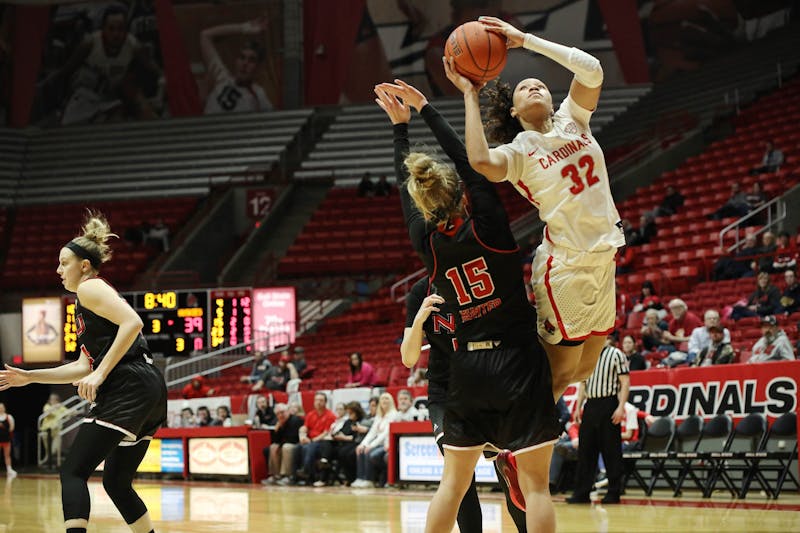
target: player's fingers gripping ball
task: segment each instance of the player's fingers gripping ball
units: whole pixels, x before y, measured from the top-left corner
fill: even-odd
[[[486,30],[484,26],[478,21],[471,21],[459,26],[451,33],[446,42],[445,51],[445,57],[453,57],[456,70],[461,74],[476,83],[484,83],[497,77],[504,68],[507,58],[507,48],[505,40],[501,35]]]

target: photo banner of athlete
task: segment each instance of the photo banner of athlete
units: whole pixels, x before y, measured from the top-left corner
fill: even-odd
[[[23,363],[28,364],[36,364],[62,362],[62,338],[65,332],[64,325],[61,320],[62,312],[62,300],[57,297],[46,297],[42,298],[25,298],[22,303],[22,341]]]
[[[282,63],[280,52],[283,48],[283,14],[281,1],[241,1],[227,2],[223,9],[215,3],[182,3],[174,6],[176,19],[189,57],[189,61],[197,83],[204,114],[215,114],[260,111],[267,111],[281,107]]]
[[[66,125],[157,118],[167,115],[162,57],[154,3],[129,0],[119,0],[112,2],[65,4],[52,7],[49,28],[45,42],[30,122],[41,126]]]

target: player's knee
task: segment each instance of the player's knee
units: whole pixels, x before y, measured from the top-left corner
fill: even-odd
[[[120,477],[117,476],[107,474],[103,476],[103,485],[106,492],[115,503],[122,499],[126,498],[132,491],[132,486],[130,481],[118,478]]]

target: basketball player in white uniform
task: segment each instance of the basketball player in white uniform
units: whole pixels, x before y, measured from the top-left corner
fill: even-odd
[[[264,57],[263,48],[255,41],[242,47],[236,60],[234,72],[229,71],[220,57],[213,42],[214,37],[234,34],[255,35],[265,32],[268,28],[267,18],[262,18],[240,24],[226,24],[206,29],[201,32],[200,42],[203,59],[206,65],[209,81],[212,87],[206,99],[205,114],[233,112],[267,111],[273,108],[263,88],[254,81],[255,70]]]
[[[539,210],[540,217],[546,224],[543,241],[536,253],[532,269],[538,317],[538,333],[548,354],[552,370],[554,397],[559,397],[570,383],[585,379],[592,373],[608,333],[613,330],[615,315],[615,253],[625,242],[618,213],[612,198],[603,153],[590,131],[589,121],[599,99],[603,76],[599,61],[587,53],[523,33],[504,21],[493,17],[479,18],[487,29],[506,37],[509,48],[524,46],[550,58],[574,72],[575,76],[568,95],[555,114],[550,93],[545,84],[534,78],[522,80],[512,92],[506,83],[490,90],[488,131],[491,139],[504,144],[490,151],[481,121],[478,93],[480,88],[455,71],[451,58],[444,61],[449,79],[465,94],[466,144],[471,166],[492,181],[508,181]]]
[[[54,77],[75,75],[71,81],[73,91],[62,113],[61,124],[69,124],[91,122],[101,115],[115,112],[124,104],[128,107],[131,115],[138,117],[152,114],[152,110],[145,109],[142,94],[131,84],[125,89],[131,63],[135,60],[144,68],[152,72],[156,77],[160,76],[160,71],[147,52],[127,30],[126,11],[119,6],[109,6],[103,13],[101,29],[88,35],[85,41],[78,46],[63,68],[56,73]]]

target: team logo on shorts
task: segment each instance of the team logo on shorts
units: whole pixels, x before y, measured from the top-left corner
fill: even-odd
[[[576,134],[578,130],[576,123],[571,121],[565,126],[564,131],[569,134]]]
[[[554,333],[556,329],[554,325],[548,320],[550,319],[546,319],[544,322],[544,327],[548,334],[552,334]]]

